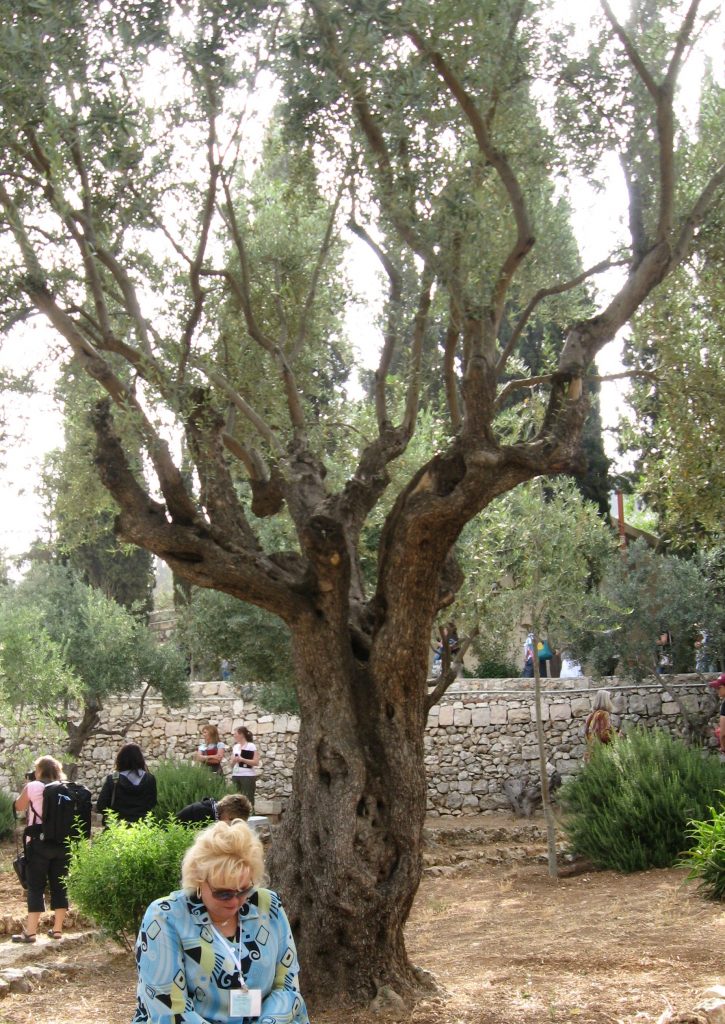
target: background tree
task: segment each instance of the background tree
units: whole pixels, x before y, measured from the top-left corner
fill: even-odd
[[[188,698],[185,661],[174,645],[159,646],[146,626],[116,602],[86,584],[67,568],[49,565],[35,565],[21,582],[3,587],[0,606],[0,626],[4,639],[2,659],[4,705],[17,712],[25,708],[51,719],[62,733],[64,752],[71,766],[90,736],[100,734],[123,736],[132,723],[142,718],[144,698],[150,688],[158,692],[169,706],[181,706]],[[111,733],[100,726],[100,713],[107,698],[130,694],[141,688],[142,692],[137,715]]]
[[[603,577],[600,590],[602,601],[598,624],[593,629],[591,622],[572,623],[571,645],[577,657],[591,666],[595,673],[610,674],[616,670],[617,675],[638,680],[653,674],[659,666],[658,638],[662,632],[669,631],[672,635],[671,664],[666,671],[689,672],[695,669],[695,642],[698,625],[710,634],[712,658],[719,656],[720,625],[724,612],[717,599],[717,592],[693,561],[655,552],[642,540],[636,540],[618,557],[611,560]]]
[[[120,508],[120,537],[156,553],[189,583],[225,592],[280,617],[290,630],[301,719],[293,793],[272,851],[271,868],[295,927],[308,993],[367,1000],[381,984],[412,996],[421,980],[408,961],[402,932],[421,876],[421,835],[426,805],[423,735],[429,705],[426,674],[430,628],[462,584],[451,551],[465,525],[499,496],[538,476],[575,471],[589,405],[585,382],[593,358],[685,257],[706,211],[722,196],[723,159],[703,143],[696,171],[684,180],[679,169],[698,142],[678,127],[673,102],[684,55],[707,28],[698,0],[663,23],[644,7],[623,27],[605,2],[596,47],[580,64],[559,39],[544,63],[538,6],[515,2],[305,2],[300,4],[191,2],[180,20],[168,5],[115,6],[68,0],[22,7],[0,0],[0,193],[8,252],[0,273],[6,323],[38,312],[47,318],[76,361],[109,395],[93,412],[100,476]],[[631,181],[631,236],[620,290],[592,316],[584,284],[592,272],[563,270],[550,175],[591,169],[605,150],[620,151]],[[388,287],[370,430],[361,436],[346,430],[349,397],[334,393],[321,405],[315,374],[340,368],[336,320],[314,312],[338,270],[338,243],[349,221],[378,257]],[[301,291],[286,290],[285,243],[266,250],[259,235],[266,218],[249,203],[256,73],[268,96],[273,72],[283,82],[288,159],[307,154],[324,200],[306,224],[311,250]],[[422,368],[435,365],[445,393],[443,440],[393,492],[390,467],[410,447],[426,397]],[[505,381],[534,309],[566,337],[552,372]],[[512,439],[499,433],[496,416],[511,392],[542,386],[541,416]],[[550,70],[562,117],[551,132],[542,127],[530,86]],[[389,490],[372,577],[364,572],[359,545],[370,516]],[[286,546],[264,544],[257,521],[282,513]],[[149,485],[137,471],[127,436],[138,438],[153,476]],[[580,312],[557,317],[558,296],[575,298]],[[443,337],[429,318],[445,310]]]
[[[134,546],[121,543],[114,533],[114,522],[118,509],[109,493],[101,484],[93,462],[95,437],[87,419],[86,410],[99,396],[99,390],[87,376],[66,376],[57,388],[64,410],[64,446],[46,455],[42,479],[42,491],[50,536],[48,542],[35,548],[32,557],[49,558],[73,568],[85,582],[128,609],[146,616],[152,607],[153,575],[153,559],[149,552]]]

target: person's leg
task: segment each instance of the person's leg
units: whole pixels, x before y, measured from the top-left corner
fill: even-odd
[[[254,802],[256,786],[256,777],[252,776],[239,776],[239,791],[248,798],[254,812]]]
[[[36,839],[26,845],[27,881],[28,885],[27,894],[28,913],[25,927],[21,933],[12,936],[12,942],[34,942],[40,918],[45,909],[44,894],[47,878],[47,860],[43,856],[42,845],[40,841]]]
[[[51,908],[54,912],[54,925],[50,933],[53,938],[60,937],[68,907],[68,898],[64,880],[68,867],[68,856],[64,848],[58,848],[58,852],[49,862],[49,881],[51,897]]]

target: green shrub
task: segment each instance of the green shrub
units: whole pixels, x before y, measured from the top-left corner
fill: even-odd
[[[148,817],[129,826],[118,822],[114,814],[110,814],[108,827],[91,841],[81,840],[72,844],[67,886],[71,901],[85,915],[95,922],[112,940],[131,950],[144,913],[150,902],[180,888],[180,865],[185,852],[195,838],[196,830],[172,821],[162,824]]]
[[[693,844],[680,862],[681,866],[689,868],[688,880],[699,879],[699,889],[708,898],[721,901],[725,896],[725,811],[717,811],[711,807],[709,820],[698,820],[691,823],[688,834]]]
[[[565,812],[563,827],[573,851],[589,858],[596,866],[627,872],[671,866],[695,842],[688,829],[693,820],[705,818],[716,794],[725,787],[725,767],[718,758],[698,748],[689,747],[663,730],[638,728],[629,732],[626,737],[606,746],[597,745],[588,764],[560,790],[559,798]]]
[[[223,776],[213,773],[204,765],[186,762],[169,761],[161,761],[154,769],[157,785],[158,801],[153,813],[156,820],[163,821],[187,805],[208,796],[218,799],[235,790],[226,784]]]
[[[13,808],[13,797],[4,791],[0,791],[0,840],[11,838],[14,831],[15,822]]]

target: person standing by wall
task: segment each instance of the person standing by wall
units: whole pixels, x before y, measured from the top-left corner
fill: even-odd
[[[129,743],[122,746],[118,752],[115,763],[115,771],[107,776],[100,793],[96,806],[97,812],[103,814],[105,823],[106,812],[110,810],[116,813],[119,819],[131,823],[139,820],[155,807],[157,802],[157,787],[155,777],[148,771],[141,748],[136,743]]]
[[[194,755],[194,760],[206,765],[211,771],[217,774],[223,774],[222,763],[226,746],[220,739],[218,729],[215,725],[209,724],[202,728],[202,741]]]
[[[715,735],[718,741],[720,751],[721,755],[725,755],[725,673],[723,673],[708,684],[709,688],[716,691],[719,701],[719,716],[718,725],[715,730]]]
[[[246,796],[254,808],[257,771],[259,763],[259,753],[253,739],[253,733],[244,726],[238,726],[234,731],[234,744],[232,750],[232,779],[238,791]]]
[[[605,689],[600,689],[596,694],[592,711],[586,719],[584,734],[587,747],[587,753],[585,759],[588,760],[592,749],[597,743],[608,744],[612,742],[616,733],[610,717],[614,709],[610,692]]]

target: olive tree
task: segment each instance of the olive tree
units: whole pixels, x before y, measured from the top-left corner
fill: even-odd
[[[535,477],[576,471],[589,404],[584,380],[594,358],[692,248],[705,210],[723,198],[722,132],[705,139],[680,129],[675,101],[683,60],[709,30],[705,4],[637,5],[625,26],[603,0],[590,52],[574,54],[565,37],[547,37],[543,6],[519,1],[303,0],[296,4],[219,0],[123,5],[57,0],[22,5],[0,0],[0,201],[5,215],[0,286],[7,325],[39,314],[105,397],[92,407],[98,472],[119,508],[118,535],[164,559],[179,578],[256,605],[279,617],[290,631],[301,720],[293,792],[272,851],[271,870],[295,929],[308,994],[365,1001],[385,985],[410,998],[422,982],[406,954],[403,931],[422,875],[421,836],[426,806],[423,736],[430,702],[425,676],[432,625],[462,584],[453,549],[464,525],[502,494]],[[630,244],[586,269],[561,225],[571,173],[591,172],[605,152],[619,152],[630,186]],[[354,239],[377,259],[387,295],[376,327],[351,327],[354,342],[378,345],[365,429],[351,429],[352,393],[338,390],[350,357],[342,335],[348,290],[340,278],[344,244]],[[287,223],[251,194],[262,106],[278,96],[285,133],[278,171],[309,217]],[[521,390],[537,391],[542,411],[513,438],[498,431],[497,414]],[[533,324],[562,339],[537,377],[526,374],[518,353]],[[441,420],[437,441],[403,477],[395,472],[413,443],[423,410],[434,405]],[[591,277],[616,262],[623,273],[617,292],[592,312]],[[273,516],[285,519],[274,544],[263,543],[258,523]],[[554,101],[558,117],[546,127],[538,108]],[[375,520],[376,561],[364,561]],[[145,452],[148,480],[129,453]]]

